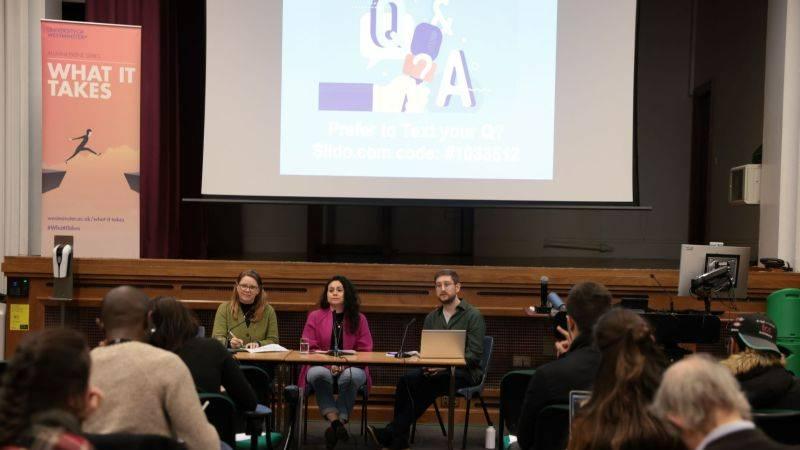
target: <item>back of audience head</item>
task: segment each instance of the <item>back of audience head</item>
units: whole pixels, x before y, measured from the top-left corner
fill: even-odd
[[[715,360],[707,355],[698,354],[687,357],[672,365],[664,374],[661,384],[656,393],[651,410],[660,418],[674,427],[680,434],[689,448],[695,448],[702,438],[719,425],[732,420],[750,420],[750,406],[733,375]]]
[[[595,282],[588,281],[575,284],[568,294],[566,305],[566,310],[568,318],[574,323],[580,333],[591,333],[592,328],[599,318],[610,308],[612,297],[607,288],[601,284]]]
[[[776,343],[777,335],[777,328],[772,320],[764,314],[759,313],[740,317],[731,323],[729,343],[729,357],[721,362],[736,376],[746,374],[756,370],[777,366],[785,366],[785,359]]]
[[[150,337],[151,344],[172,352],[176,352],[183,346],[185,342],[197,336],[198,330],[198,322],[193,313],[174,297],[156,297],[151,301],[150,317],[154,330]]]
[[[140,289],[130,286],[120,286],[112,289],[103,297],[98,325],[104,330],[107,338],[125,338],[143,341],[147,335],[147,319],[149,300],[146,294]]]
[[[612,448],[624,448],[624,444],[651,444],[670,440],[664,428],[659,421],[647,411],[667,364],[662,353],[655,342],[652,330],[648,323],[636,313],[622,308],[613,308],[599,318],[594,328],[594,340],[602,355],[590,399],[580,410],[574,422],[569,449]]]
[[[75,331],[67,329],[48,329],[30,334],[20,343],[6,370],[0,390],[0,421],[3,425],[0,429],[0,445],[9,445],[18,440],[37,419],[45,419],[47,414],[68,414],[80,420],[84,419],[96,408],[99,401],[99,393],[89,388],[88,384],[90,369],[89,349],[84,336]]]

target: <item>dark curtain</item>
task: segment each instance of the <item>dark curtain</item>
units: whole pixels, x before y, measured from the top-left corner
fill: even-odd
[[[86,21],[142,26],[140,189],[141,225],[140,252],[142,258],[203,258],[207,256],[207,231],[205,212],[202,207],[180,202],[183,197],[200,197],[200,181],[202,162],[203,123],[205,70],[205,2],[194,0],[86,0]]]

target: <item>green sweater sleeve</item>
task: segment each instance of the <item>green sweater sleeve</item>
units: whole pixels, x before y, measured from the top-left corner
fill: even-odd
[[[227,334],[229,317],[229,309],[227,308],[228,302],[223,302],[218,308],[215,315],[212,333],[212,337],[223,344],[226,348],[228,345],[228,338]]]
[[[279,334],[277,321],[277,317],[274,309],[271,305],[267,305],[265,312],[266,328],[265,337],[258,342],[260,346],[267,345],[272,343],[277,344],[279,343]]]

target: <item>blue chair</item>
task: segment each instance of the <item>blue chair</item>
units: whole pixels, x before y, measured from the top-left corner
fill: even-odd
[[[484,336],[483,345],[483,354],[480,362],[480,366],[482,370],[482,377],[480,383],[474,386],[458,389],[456,395],[466,398],[466,412],[462,442],[462,450],[466,449],[466,441],[468,430],[471,404],[474,397],[478,398],[482,407],[486,421],[488,426],[493,426],[493,423],[489,415],[482,393],[490,364],[493,347],[493,337],[489,336]],[[433,404],[438,421],[443,435],[448,436],[437,404],[435,401]],[[416,420],[412,426],[410,442],[413,443],[416,429]]]

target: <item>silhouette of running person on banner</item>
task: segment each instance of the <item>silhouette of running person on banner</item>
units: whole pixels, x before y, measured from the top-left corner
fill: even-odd
[[[88,151],[97,156],[100,155],[88,147],[86,145],[89,139],[93,129],[87,129],[85,134],[81,136],[70,139],[75,140],[81,139],[81,141],[78,146],[77,146],[73,155],[68,158],[65,162],[67,162],[76,156],[82,151]]]

